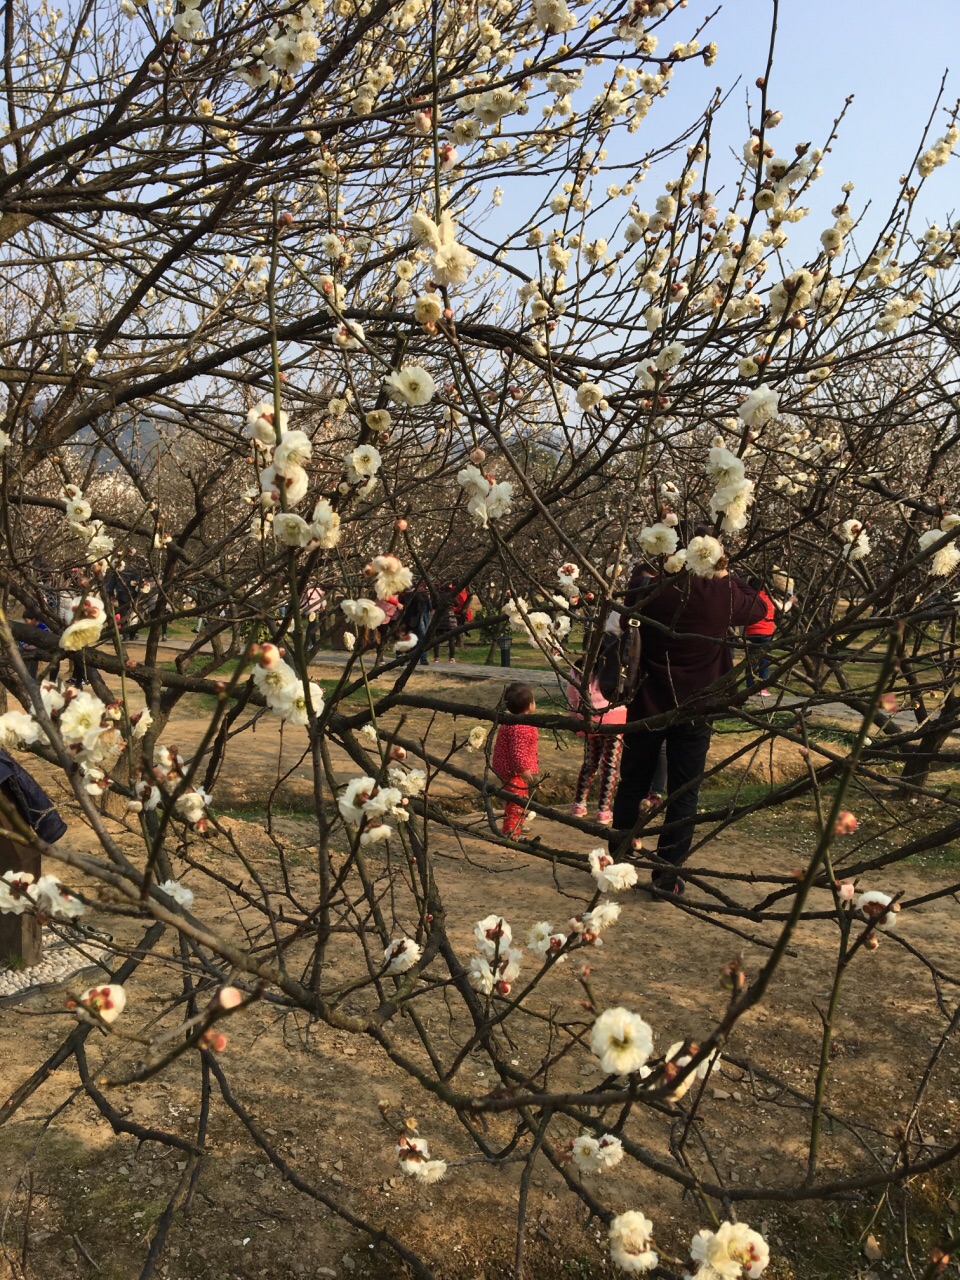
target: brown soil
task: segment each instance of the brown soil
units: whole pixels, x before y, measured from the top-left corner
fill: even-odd
[[[392,1230],[444,1280],[511,1275],[521,1163],[491,1168],[452,1116],[363,1037],[347,1035],[260,1002],[233,1020],[221,1062],[237,1097],[300,1176],[377,1227]],[[122,1280],[139,1276],[154,1227],[180,1177],[184,1154],[115,1134],[82,1092],[70,1064],[53,1076],[0,1132],[6,1214],[1,1228],[8,1275],[18,1275],[27,1212],[30,1223],[26,1275],[43,1280],[75,1276]],[[688,1148],[692,1168],[732,1186],[802,1182],[812,1084],[837,943],[836,925],[818,920],[801,925],[764,1005],[740,1021],[726,1053],[751,1064],[752,1073],[727,1061],[711,1079],[701,1107],[702,1133],[716,1171],[695,1136]],[[189,1212],[178,1212],[158,1276],[196,1280],[403,1274],[393,1255],[285,1182],[214,1093],[209,1149]],[[926,1060],[945,1027],[927,969],[886,938],[877,953],[859,952],[840,996],[832,1044],[827,1105],[863,1127],[862,1137],[881,1159],[891,1153]],[[744,926],[751,940],[724,931],[696,913],[634,893],[621,896],[622,918],[590,956],[592,988],[599,1008],[623,1003],[649,1020],[660,1051],[682,1037],[708,1034],[726,1006],[717,975],[733,954],[755,975],[778,932],[774,924]],[[435,861],[452,940],[466,961],[474,922],[490,911],[503,912],[521,940],[535,919],[561,926],[590,896],[587,876],[485,841],[478,813],[475,833],[460,841],[436,836]],[[226,815],[222,824],[247,850],[251,871],[275,889],[280,883],[278,845],[297,893],[310,895],[316,830],[309,820],[310,786],[303,737],[266,721],[234,741],[215,797],[222,810],[261,812],[273,779],[290,769],[268,839],[261,823]],[[542,1163],[533,1178],[525,1235],[525,1277],[608,1275],[602,1227],[585,1219],[557,1173]],[[805,1210],[746,1203],[739,1215],[767,1233],[775,1259],[766,1275],[778,1280],[856,1275],[860,1247],[848,1208],[834,1226]],[[701,1207],[664,1180],[628,1161],[588,1184],[611,1209],[642,1208],[655,1221],[658,1249],[679,1268],[697,1227],[710,1225]],[[811,851],[816,831],[793,813],[755,821],[747,833],[724,833],[696,856],[700,866],[784,875]],[[71,1025],[62,1014],[62,990],[0,1011],[0,1088],[6,1096],[55,1048]],[[188,1053],[151,1083],[106,1089],[112,1103],[133,1120],[194,1139],[200,1060]],[[949,896],[902,913],[901,934],[948,974],[956,968],[956,902]],[[176,989],[178,954],[166,938],[157,953],[167,964],[142,967],[131,981],[123,1029],[139,1035]],[[424,1188],[402,1175],[393,1152],[394,1134],[406,1116],[415,1116],[433,1151],[452,1164],[444,1183]],[[922,1134],[934,1145],[956,1141],[959,1058],[951,1044],[938,1067]],[[572,961],[553,970],[532,1001],[535,1011],[588,1020]],[[842,1125],[827,1124],[822,1146],[821,1177],[871,1171],[877,1165]],[[254,921],[239,899],[190,873],[199,913],[238,933]],[[447,1062],[467,1031],[462,1015],[438,993],[417,1005]],[[136,1060],[141,1046],[94,1032],[88,1042],[93,1077],[116,1078]],[[677,1119],[642,1110],[628,1132],[668,1165]],[[917,897],[951,880],[951,872],[901,866],[872,886]],[[566,796],[580,758],[572,740],[557,750],[542,742],[542,769]],[[472,1053],[452,1083],[479,1097],[495,1085],[484,1057]],[[544,1050],[543,1023],[525,1022],[517,1029],[516,1062],[533,1068]],[[239,881],[238,865],[216,839],[191,842],[191,856]],[[583,854],[596,842],[558,823],[536,825],[545,841]],[[753,777],[795,773],[795,752],[770,749],[749,767]],[[602,1079],[595,1061],[582,1052],[554,1085],[588,1087]],[[346,940],[327,981],[345,983],[360,970],[358,957]],[[175,725],[181,750],[197,740],[204,722],[186,718]],[[487,1141],[506,1146],[514,1120],[492,1117]],[[123,940],[139,936],[138,924],[93,916]],[[67,841],[93,849],[92,835],[75,819]],[[416,1049],[410,1028],[399,1018],[390,1030],[408,1051]],[[337,751],[334,764],[344,780],[358,771]],[[882,1214],[871,1226],[883,1249],[888,1225]],[[409,736],[426,725],[418,712],[404,727]],[[117,821],[107,820],[132,851],[132,838]],[[375,874],[385,872],[384,854],[369,856]],[[811,1242],[810,1223],[818,1224],[823,1243]],[[414,928],[402,911],[397,927]]]

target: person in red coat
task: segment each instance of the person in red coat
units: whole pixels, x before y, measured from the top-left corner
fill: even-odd
[[[667,747],[667,797],[664,825],[657,847],[658,857],[678,868],[688,857],[694,836],[699,786],[704,772],[711,735],[710,713],[721,706],[732,666],[727,635],[731,629],[745,626],[763,617],[765,609],[756,589],[728,572],[722,559],[712,576],[700,576],[684,570],[674,576],[653,578],[647,565],[638,566],[628,585],[625,603],[641,617],[642,671],[639,688],[629,707],[628,722],[671,715],[670,723],[660,728],[625,733],[620,782],[614,804],[610,850],[621,849],[633,836],[642,802],[649,792],[663,743]],[[654,889],[669,893],[683,893],[684,883],[674,872],[658,867],[652,877]]]
[[[536,781],[538,773],[538,730],[536,726],[504,723],[498,730],[494,746],[492,761],[494,771],[515,799],[506,801],[502,827],[504,835],[517,838],[521,835],[525,816],[524,800],[529,796],[529,786]],[[504,703],[507,711],[514,715],[530,715],[536,708],[534,694],[529,685],[513,681],[504,691]]]
[[[775,608],[774,601],[761,585],[758,579],[752,578],[747,581],[757,591],[758,599],[764,604],[764,615],[758,620],[746,626],[744,632],[747,648],[746,686],[751,689],[759,680],[761,696],[769,696],[768,683],[770,668],[770,658],[769,653],[775,628]]]

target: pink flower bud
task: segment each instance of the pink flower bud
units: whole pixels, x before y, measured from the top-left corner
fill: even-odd
[[[471,462],[478,466],[483,463],[486,457],[485,451],[479,448],[474,448],[469,455]]]
[[[856,832],[858,828],[858,823],[856,817],[850,812],[845,810],[840,812],[835,822],[834,831],[835,834],[852,834]]]
[[[228,1010],[238,1007],[243,1001],[243,993],[237,988],[233,986],[226,986],[219,991],[217,997],[217,1001],[221,1008]]]
[[[847,901],[852,900],[855,892],[855,885],[851,882],[842,882],[837,885],[838,898],[843,901]]]

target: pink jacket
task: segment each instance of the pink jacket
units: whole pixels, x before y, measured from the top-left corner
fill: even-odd
[[[624,724],[627,719],[627,707],[623,705],[612,707],[601,692],[595,678],[589,682],[589,692],[588,703],[593,712],[591,719],[594,724]],[[566,691],[566,697],[571,710],[577,713],[580,709],[580,694],[576,683],[582,679],[579,672],[571,669],[570,678]]]

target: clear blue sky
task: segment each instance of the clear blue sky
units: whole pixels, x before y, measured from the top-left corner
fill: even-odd
[[[840,188],[847,180],[856,183],[850,202],[855,217],[872,202],[854,241],[861,250],[869,248],[874,234],[883,226],[899,190],[898,181],[913,159],[951,56],[960,64],[960,0],[781,0],[768,104],[783,113],[783,122],[767,136],[779,154],[790,155],[799,141],[822,147],[848,96],[854,95],[831,153],[824,159],[824,175],[803,200],[814,213],[790,229],[785,259],[798,262],[819,252],[819,232],[832,223],[831,208],[843,198]],[[710,69],[699,58],[676,67],[666,99],[656,102],[636,135],[617,130],[607,160],[632,165],[649,150],[674,138],[695,120],[718,88],[732,92],[715,122],[709,187],[726,189],[717,202],[721,212],[728,207],[748,133],[746,102],[749,96],[756,124],[760,95],[754,82],[766,68],[773,0],[722,0],[722,8],[700,37],[701,45],[715,39],[720,53]],[[930,222],[960,219],[960,158],[934,173],[917,203],[912,228],[918,234]],[[690,0],[686,9],[677,9],[657,31],[663,49],[690,37],[721,0]],[[655,166],[634,197],[643,209],[651,209],[667,178],[680,171],[676,157]],[[523,182],[540,183],[533,175],[514,187],[514,197],[492,215],[485,228],[488,235],[507,234],[516,226],[517,198],[523,199]],[[960,93],[960,65],[950,70],[929,140],[942,135],[948,123],[942,107],[952,105]],[[589,100],[604,74],[594,69],[581,93]]]
[[[911,161],[950,59],[960,63],[960,0],[781,0],[769,104],[783,112],[784,120],[769,138],[779,152],[788,154],[800,140],[821,145],[849,94],[854,96],[832,154],[826,158],[823,185],[811,202],[826,211],[834,203],[844,180],[857,184],[851,203],[858,209],[870,197],[887,213],[899,178]],[[773,0],[727,0],[701,40],[715,39],[720,50],[712,68],[693,63],[676,68],[667,101],[657,106],[647,119],[659,133],[667,117],[676,124],[691,118],[717,85],[727,89],[740,77],[740,84],[725,108],[717,137],[739,151],[746,138],[745,95],[756,105],[760,97],[754,83],[766,65]],[[960,161],[959,157],[932,177],[918,209],[930,219],[941,220],[948,211],[960,217]],[[664,26],[663,43],[687,37],[715,6],[706,0],[690,0],[687,9],[675,13]],[[951,106],[960,94],[960,66],[949,69],[942,104]],[[933,129],[941,137],[947,123],[940,112]]]

